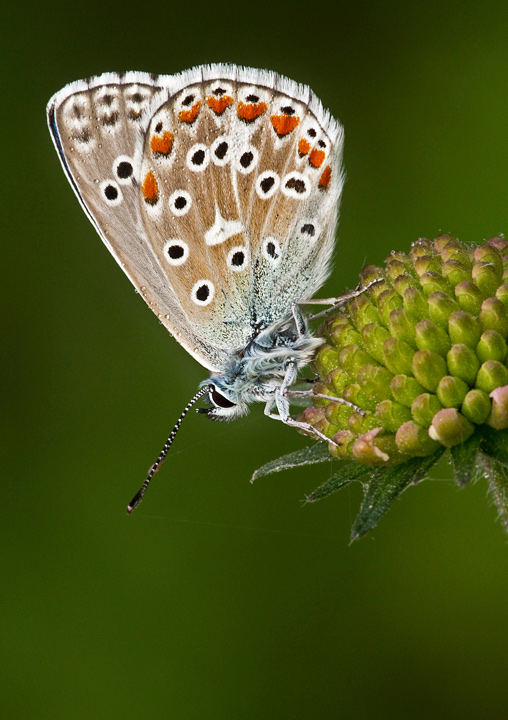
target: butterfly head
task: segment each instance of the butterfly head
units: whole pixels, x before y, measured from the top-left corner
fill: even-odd
[[[236,391],[232,388],[227,386],[227,380],[220,376],[204,382],[203,385],[207,385],[208,389],[207,397],[210,407],[206,408],[200,408],[198,412],[206,414],[210,419],[217,420],[228,421],[236,419],[248,413],[248,403],[241,399]]]

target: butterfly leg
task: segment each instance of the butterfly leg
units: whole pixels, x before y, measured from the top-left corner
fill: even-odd
[[[338,297],[332,298],[312,299],[299,303],[302,305],[309,305],[313,304],[318,305],[329,305],[327,309],[313,315],[308,318],[310,321],[325,317],[330,313],[334,311],[349,301],[361,295],[368,290],[374,285],[384,280],[380,278],[369,283],[363,287],[358,286],[355,290],[345,293]]]
[[[305,334],[306,334],[307,330],[305,320],[303,315],[297,303],[292,303],[292,312],[296,327],[299,338],[300,337]]]
[[[286,373],[280,387],[275,388],[274,397],[269,400],[265,405],[264,414],[271,418],[282,421],[286,425],[302,430],[311,434],[328,443],[333,443],[333,441],[318,430],[308,423],[301,422],[293,419],[290,415],[290,402],[288,398],[292,393],[288,388],[297,380],[297,363],[294,358],[290,358],[286,364]],[[274,406],[276,406],[278,413],[273,413]]]

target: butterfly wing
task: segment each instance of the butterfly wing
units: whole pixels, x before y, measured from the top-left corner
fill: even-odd
[[[289,314],[292,303],[308,299],[327,277],[333,245],[342,178],[341,172],[342,130],[307,88],[269,72],[226,65],[199,67],[176,76],[151,76],[138,73],[105,76],[69,86],[55,96],[48,106],[50,128],[65,169],[80,201],[106,244],[159,318],[189,352],[211,370],[224,370],[232,353],[243,349],[260,326],[266,326]]]
[[[343,137],[342,128],[323,108],[310,89],[270,72],[232,66],[210,66],[187,72],[185,85],[156,110],[147,129],[140,184],[144,197],[143,218],[160,263],[173,265],[170,281],[190,322],[208,342],[233,351],[244,348],[260,327],[265,327],[289,314],[293,303],[309,299],[327,278],[333,247],[342,182],[341,161]]]
[[[174,78],[165,78],[159,83],[157,77],[142,73],[128,73],[124,75],[109,74],[68,85],[51,98],[47,108],[48,122],[55,146],[69,180],[82,206],[106,245],[139,292],[164,325],[199,362],[210,370],[219,371],[226,366],[228,358],[226,352],[204,341],[189,322],[153,247],[153,242],[145,229],[141,213],[139,180],[142,163],[146,126],[155,108],[167,99],[173,89]]]

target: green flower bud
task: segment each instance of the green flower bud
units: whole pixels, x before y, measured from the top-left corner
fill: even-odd
[[[460,408],[469,390],[469,386],[461,378],[448,375],[441,379],[436,391],[436,395],[443,407],[453,407]]]
[[[476,354],[480,362],[485,362],[488,360],[496,360],[502,363],[505,361],[507,353],[507,346],[505,341],[501,335],[495,330],[486,330],[482,335],[476,349]]]
[[[432,243],[426,238],[420,238],[412,244],[409,255],[413,262],[419,257],[426,255],[432,254],[434,248]]]
[[[377,405],[376,410],[376,416],[385,430],[392,433],[395,433],[401,425],[411,419],[411,411],[403,405],[393,400],[384,400]]]
[[[503,271],[503,263],[501,253],[491,244],[485,244],[474,249],[474,259],[476,263],[483,263],[491,265],[497,277],[497,286],[501,280]]]
[[[496,272],[495,267],[488,263],[481,262],[477,262],[473,265],[472,276],[474,282],[482,293],[487,297],[494,295],[502,279]]]
[[[449,319],[448,330],[450,340],[452,344],[463,344],[475,350],[480,338],[482,329],[479,322],[473,316],[466,312],[462,311],[453,312]]]
[[[332,370],[338,366],[339,362],[337,349],[329,345],[325,344],[320,347],[317,352],[313,364],[313,369],[319,376],[324,377]]]
[[[508,429],[508,386],[498,387],[494,390],[492,392],[490,396],[492,400],[492,411],[486,422],[490,426],[498,430],[504,429]]]
[[[496,293],[496,297],[501,300],[506,308],[508,308],[508,284],[503,284],[497,289]]]
[[[446,358],[448,369],[450,374],[463,380],[470,386],[474,386],[480,363],[474,352],[466,344],[454,344],[450,350]]]
[[[393,375],[390,371],[382,367],[373,365],[364,365],[359,370],[357,374],[357,381],[364,393],[377,404],[383,400],[391,397],[390,385]]]
[[[380,320],[379,315],[375,304],[370,299],[367,294],[362,294],[352,300],[349,304],[349,310],[352,322],[356,328],[361,328],[368,323],[374,322],[379,324]]]
[[[425,427],[429,427],[435,414],[442,409],[442,405],[436,395],[428,393],[421,393],[413,402],[411,408],[411,413],[417,424]]]
[[[377,306],[381,321],[388,329],[390,313],[397,308],[402,308],[403,302],[399,295],[393,289],[386,289],[377,297]]]
[[[414,282],[414,278],[409,275],[405,274],[400,274],[393,280],[393,284],[394,288],[398,294],[402,296],[407,289],[411,287]]]
[[[428,316],[429,312],[428,301],[425,295],[415,286],[406,289],[403,294],[403,298],[404,308],[408,314],[417,321]]]
[[[439,259],[435,258],[430,255],[424,255],[415,259],[414,268],[418,276],[420,277],[426,273],[429,272],[439,273],[441,269],[441,263]]]
[[[477,425],[480,425],[486,422],[491,412],[491,401],[488,395],[482,391],[477,389],[472,389],[467,394],[464,399],[461,409],[461,412],[467,420]]]
[[[447,374],[447,366],[445,361],[440,355],[428,350],[419,350],[414,354],[412,366],[414,376],[419,383],[426,389],[430,391],[435,391],[442,377]]]
[[[386,465],[391,464],[393,455],[399,456],[395,442],[395,436],[391,434],[384,434],[383,428],[374,428],[357,439],[353,446],[353,455],[356,460],[362,464],[375,465]]]
[[[326,392],[322,394],[330,394],[340,396],[346,387],[350,382],[349,376],[342,370],[338,368],[334,368],[327,376],[326,379],[325,388]]]
[[[413,421],[408,421],[400,427],[396,434],[396,445],[400,452],[415,457],[424,457],[433,453],[439,446],[438,442],[429,437],[427,429]]]
[[[461,309],[469,313],[474,316],[478,315],[481,309],[481,304],[485,298],[484,294],[480,291],[474,283],[469,281],[459,283],[454,290],[456,299]]]
[[[352,450],[356,437],[350,430],[341,430],[332,437],[333,443],[330,443],[328,447],[331,455],[336,458],[341,459],[351,459],[352,455]]]
[[[375,409],[376,403],[374,399],[369,397],[362,389],[359,383],[351,383],[344,389],[343,398],[349,402],[355,405],[362,410],[367,411],[374,411]]]
[[[492,393],[497,388],[508,384],[508,369],[498,361],[490,360],[482,364],[478,372],[476,380],[476,387],[488,394]]]
[[[463,282],[471,280],[471,270],[456,258],[452,257],[443,264],[442,269],[444,275],[452,287],[454,287]]]
[[[346,345],[339,350],[338,357],[338,365],[352,378],[356,378],[356,374],[361,367],[365,364],[373,363],[373,358],[365,352],[355,345]]]
[[[350,323],[339,325],[332,329],[328,334],[329,339],[332,344],[339,347],[346,345],[355,345],[361,343],[361,335]]]
[[[391,382],[391,389],[394,399],[401,404],[407,407],[411,407],[416,398],[426,390],[415,378],[404,375],[396,375]]]
[[[500,299],[493,297],[488,297],[482,304],[479,316],[479,323],[483,330],[496,330],[505,340],[508,335],[508,310]]]
[[[454,300],[444,293],[440,291],[436,291],[428,297],[429,316],[430,320],[446,330],[448,329],[448,322],[451,314],[460,309],[458,305]]]
[[[445,408],[436,414],[429,429],[429,436],[434,440],[447,447],[452,447],[464,442],[471,436],[474,431],[474,425],[470,422],[454,408]]]
[[[429,350],[442,356],[445,357],[451,346],[450,338],[446,332],[440,327],[428,319],[423,319],[416,325],[415,334],[416,347],[420,350]]]
[[[366,350],[377,362],[382,363],[384,358],[383,351],[384,342],[390,337],[390,333],[382,326],[373,322],[363,326],[361,333],[363,346]]]
[[[427,296],[437,291],[441,291],[450,294],[452,289],[450,282],[444,277],[438,273],[434,272],[427,272],[422,275],[420,279],[420,283],[423,291]]]
[[[391,335],[402,340],[415,348],[416,348],[415,337],[415,333],[416,323],[414,319],[410,317],[408,313],[403,308],[396,308],[390,312],[389,319],[389,327]]]
[[[414,353],[414,349],[409,345],[403,341],[395,337],[388,337],[383,344],[382,359],[389,371],[395,375],[403,374],[404,375],[412,375],[412,361]]]

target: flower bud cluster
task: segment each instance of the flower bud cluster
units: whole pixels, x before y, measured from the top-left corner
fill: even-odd
[[[312,367],[318,377],[313,392],[338,399],[317,398],[299,417],[330,438],[329,452],[335,457],[354,460],[367,465],[395,465],[411,458],[431,455],[440,447],[452,447],[469,439],[478,427],[486,425],[497,430],[508,428],[508,241],[497,237],[476,248],[467,247],[449,235],[441,235],[432,242],[423,238],[413,244],[409,253],[391,252],[383,268],[369,265],[361,272],[361,286],[367,290],[345,304],[322,324],[320,333],[326,342],[317,351]]]

